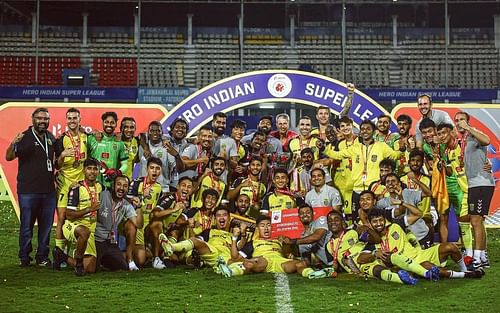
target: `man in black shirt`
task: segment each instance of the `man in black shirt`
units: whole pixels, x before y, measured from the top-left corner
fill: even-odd
[[[55,139],[53,135],[47,131],[50,118],[48,109],[39,107],[32,114],[32,126],[17,135],[7,149],[6,154],[6,160],[11,161],[18,157],[18,165],[17,188],[20,213],[19,253],[20,265],[24,267],[30,265],[32,258],[31,258],[33,230],[35,221],[38,221],[38,246],[35,258],[38,265],[43,266],[50,266],[51,262],[49,258],[49,241],[56,203],[54,179]]]

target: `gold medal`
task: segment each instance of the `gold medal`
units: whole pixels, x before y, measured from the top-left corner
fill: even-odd
[[[76,160],[74,161],[72,167],[73,165],[73,168],[77,169],[80,165],[80,161],[78,160]]]

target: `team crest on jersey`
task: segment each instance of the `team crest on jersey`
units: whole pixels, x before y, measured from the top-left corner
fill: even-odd
[[[328,199],[324,199],[323,202],[324,205],[327,206],[328,206],[329,200]]]
[[[162,151],[158,151],[157,153],[157,157],[161,159],[163,156],[163,152]]]
[[[391,234],[391,235],[395,240],[399,240],[399,235],[396,231]]]
[[[377,160],[378,156],[376,155],[372,155],[371,157],[371,161],[375,163],[376,161],[377,163]]]
[[[355,243],[353,238],[349,239],[348,240],[348,244],[351,246],[353,246]]]
[[[52,142],[50,138],[47,138],[47,141],[48,145],[52,145]]]
[[[113,150],[117,150],[118,148],[116,143],[113,143],[112,148]]]
[[[360,157],[358,154],[356,157],[355,163],[360,163]]]
[[[137,150],[138,150],[136,146],[132,146],[131,148],[131,152],[135,154],[136,152],[137,154]]]
[[[290,202],[286,202],[286,208],[288,209],[292,208],[292,203]]]

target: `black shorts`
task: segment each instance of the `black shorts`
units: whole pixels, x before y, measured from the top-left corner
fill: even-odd
[[[111,244],[109,240],[107,240],[102,242],[96,241],[95,242],[97,253],[97,268],[101,265],[112,271],[121,270],[128,270],[128,265],[125,259],[123,252],[119,248],[117,244]]]
[[[468,213],[471,215],[477,215],[484,216],[488,214],[495,187],[493,186],[480,186],[476,187],[472,187],[468,189]]]

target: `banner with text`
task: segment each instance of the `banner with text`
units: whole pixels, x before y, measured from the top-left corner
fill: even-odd
[[[339,115],[347,100],[347,91],[346,84],[328,77],[308,72],[289,70],[267,70],[246,73],[233,76],[214,83],[196,92],[185,99],[170,112],[165,125],[169,125],[174,119],[181,117],[188,121],[191,134],[211,119],[213,114],[217,112],[227,112],[253,104],[271,102],[291,102],[314,106],[326,106]],[[375,121],[379,115],[390,114],[382,106],[357,89],[353,98],[353,104],[349,115],[358,126],[362,121],[367,119]],[[393,122],[391,126],[392,131],[396,131],[396,126]]]
[[[88,87],[0,87],[0,99],[28,99],[33,100],[37,99],[46,100],[61,100],[66,99],[73,100],[79,100],[88,99],[91,101],[100,101],[123,100],[135,101],[137,98],[137,88],[110,88]]]
[[[297,208],[288,209],[277,211],[271,211],[271,235],[273,239],[283,236],[288,237],[293,239],[300,238],[303,231],[304,231],[304,227],[299,218]],[[332,207],[315,207],[314,210],[314,220],[315,220],[322,216],[326,216],[332,209]]]
[[[379,89],[367,89],[363,91],[372,98],[378,101],[383,102],[395,100],[396,102],[409,101],[414,101],[416,104],[417,97],[422,94],[427,94],[431,96],[434,102],[439,101],[445,101],[445,100],[458,102],[467,101],[490,101],[493,99],[497,99],[499,90],[495,89],[403,89],[381,88]]]

